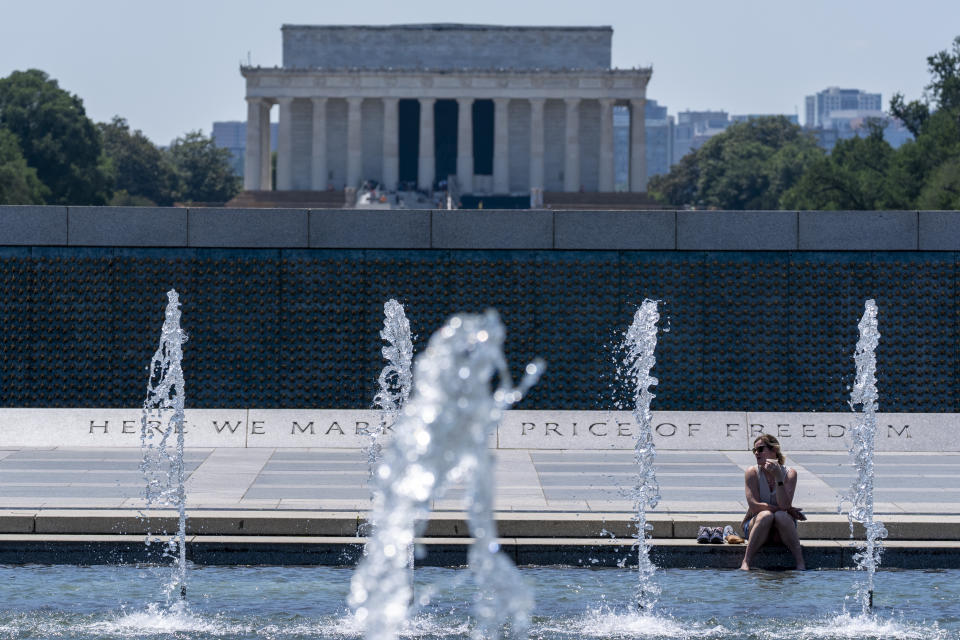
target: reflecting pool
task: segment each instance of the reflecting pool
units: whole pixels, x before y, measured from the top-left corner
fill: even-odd
[[[655,616],[644,616],[633,611],[637,574],[629,569],[545,568],[522,568],[521,574],[536,598],[530,637],[548,639],[603,638],[940,638],[946,640],[960,639],[960,570],[895,571],[878,572],[874,616],[866,618],[842,613],[852,580],[851,571],[757,572],[664,569],[656,574],[663,590]],[[31,566],[0,566],[0,638],[320,638],[360,638],[360,632],[346,605],[352,567],[189,567],[189,604],[165,604],[162,583],[170,574],[164,567],[35,565]],[[469,637],[471,605],[475,591],[467,570],[419,567],[416,571],[418,610],[404,637],[429,639]],[[857,613],[860,607],[850,599],[846,608]]]

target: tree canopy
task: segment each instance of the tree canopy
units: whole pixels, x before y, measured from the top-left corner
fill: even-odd
[[[728,209],[960,209],[960,37],[955,38],[951,47],[926,58],[931,78],[922,99],[907,101],[901,93],[892,97],[889,109],[915,136],[895,150],[884,140],[882,120],[866,122],[867,135],[838,141],[829,154],[821,151],[801,129],[782,118],[762,118],[732,126],[680,160],[668,174],[650,179],[649,193],[665,204]]]
[[[778,209],[781,195],[797,181],[809,164],[823,156],[814,139],[783,116],[757,118],[733,125],[724,132],[710,139],[699,149],[689,154],[668,174],[651,178],[649,185],[650,193],[662,201],[676,204],[693,204],[699,207],[725,209]]]
[[[0,127],[0,204],[43,204],[48,191],[38,178],[35,169],[29,167],[23,155],[16,137],[4,128]]]
[[[809,165],[798,182],[782,196],[781,207],[793,209],[823,209],[846,210],[889,209],[905,208],[909,202],[899,185],[890,180],[894,162],[894,150],[883,138],[883,127],[875,124],[867,137],[838,141],[831,154],[820,158]]]
[[[0,82],[0,204],[20,203],[82,205],[172,205],[175,201],[226,202],[240,190],[240,179],[232,174],[228,151],[217,147],[212,139],[196,131],[177,139],[168,151],[157,147],[139,130],[133,130],[124,118],[116,116],[108,123],[96,124],[87,117],[81,99],[67,92],[42,70],[14,71]]]
[[[931,82],[925,87],[926,93],[922,98],[906,102],[903,95],[897,92],[890,101],[890,110],[893,115],[902,121],[915,137],[919,137],[923,131],[924,126],[934,111],[960,112],[960,35],[954,39],[950,50],[944,50],[927,57],[927,64],[931,77]]]
[[[43,71],[32,69],[27,71],[16,71],[0,81],[0,124],[16,137],[27,164],[34,169],[39,180],[49,189],[48,202],[60,204],[82,204],[97,205],[106,204],[110,194],[110,179],[104,163],[100,136],[93,122],[87,117],[81,100],[59,87],[57,81],[50,78]]]
[[[241,187],[241,180],[233,172],[230,162],[230,150],[217,147],[211,137],[207,137],[201,131],[192,131],[174,141],[169,150],[170,160],[178,181],[177,199],[183,201],[206,202],[225,202],[238,193]]]
[[[167,206],[173,204],[176,186],[176,176],[169,158],[162,150],[157,147],[139,130],[132,131],[125,119],[116,115],[110,123],[101,123],[97,125],[104,142],[104,151],[109,161],[113,180],[113,204],[151,204]]]

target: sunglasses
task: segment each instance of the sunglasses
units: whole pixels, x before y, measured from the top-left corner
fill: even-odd
[[[759,445],[752,449],[754,454],[758,454],[768,450],[775,453],[775,449],[771,446],[767,445]]]

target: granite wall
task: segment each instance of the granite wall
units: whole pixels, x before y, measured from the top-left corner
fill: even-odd
[[[378,373],[382,303],[391,296],[405,302],[418,349],[451,312],[498,308],[508,328],[508,357],[516,373],[533,356],[545,357],[550,368],[522,409],[600,409],[614,406],[619,385],[611,362],[620,336],[644,297],[662,300],[663,332],[658,348],[656,406],[660,410],[772,411],[844,411],[853,369],[852,354],[864,298],[875,297],[880,308],[880,409],[890,412],[960,411],[960,307],[956,294],[960,263],[960,214],[953,212],[509,212],[349,211],[0,207],[0,407],[130,407],[142,401],[146,366],[156,346],[167,288],[177,288],[182,300],[189,407],[362,408],[370,406]]]

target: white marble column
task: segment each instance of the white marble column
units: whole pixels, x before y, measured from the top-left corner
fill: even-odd
[[[634,192],[646,192],[647,172],[645,136],[645,98],[630,100],[630,178],[629,191]]]
[[[493,191],[496,195],[509,193],[509,145],[508,122],[508,112],[509,98],[494,98],[494,134],[493,167]]]
[[[347,129],[347,162],[346,187],[355,189],[359,187],[362,179],[362,132],[361,109],[363,98],[352,97],[347,99],[348,106]]]
[[[292,190],[292,163],[293,159],[292,138],[292,106],[293,98],[285,97],[278,98],[279,108],[277,174],[277,190]]]
[[[384,117],[383,124],[383,183],[385,188],[389,190],[397,189],[399,178],[398,118],[398,98],[383,98]]]
[[[566,106],[565,128],[566,134],[564,180],[564,192],[578,192],[581,186],[580,173],[580,153],[579,118],[580,98],[566,98],[565,102]]]
[[[544,110],[545,100],[541,98],[529,99],[531,109],[530,114],[531,121],[530,128],[530,154],[529,177],[531,190],[538,189],[542,192],[544,185]]]
[[[457,98],[458,108],[457,151],[457,178],[462,193],[473,193],[474,162],[473,157],[473,120],[472,116],[474,99],[470,98]]]
[[[260,190],[260,167],[261,153],[260,149],[261,139],[260,129],[262,104],[260,99],[247,97],[248,109],[246,131],[246,144],[244,164],[244,191]]]
[[[312,120],[311,188],[316,191],[325,191],[328,185],[326,118],[326,98],[312,98],[312,105],[313,109]]]
[[[272,133],[271,120],[270,115],[272,107],[272,103],[268,101],[264,100],[262,104],[260,127],[260,173],[259,190],[271,191],[273,187],[272,144],[271,145]]]
[[[435,155],[434,120],[434,112],[435,98],[421,98],[419,102],[420,106],[420,122],[418,168],[418,188],[427,191],[432,191],[436,168]]]
[[[613,111],[614,101],[610,99],[600,99],[600,143],[598,177],[598,192],[613,192],[615,187],[614,180],[614,152]]]

